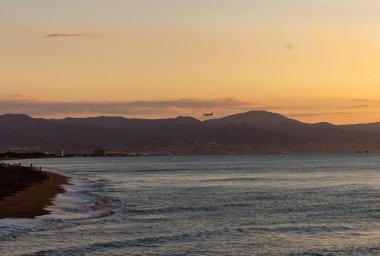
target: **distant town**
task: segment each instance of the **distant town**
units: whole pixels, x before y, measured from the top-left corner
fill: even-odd
[[[65,154],[65,150],[61,149],[53,153],[49,152],[0,152],[0,160],[8,160],[23,159],[46,158],[61,158],[68,157],[66,158],[73,157],[126,157],[149,156],[168,156],[173,155],[169,152],[161,152],[141,151],[119,152],[107,152],[101,149],[95,150],[90,153],[79,153],[75,154],[71,153]]]

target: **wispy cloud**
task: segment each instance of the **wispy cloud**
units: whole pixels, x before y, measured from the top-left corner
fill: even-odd
[[[354,113],[350,112],[322,112],[318,113],[301,113],[287,114],[286,116],[295,118],[300,117],[310,117],[323,116],[340,115],[351,115]]]
[[[46,38],[72,38],[87,37],[91,37],[100,36],[96,34],[92,34],[76,33],[72,34],[62,33],[55,33],[51,34],[48,34],[43,37]]]
[[[366,99],[352,99],[353,102],[369,102],[367,103],[376,102],[380,102],[378,100]]]
[[[368,104],[362,104],[364,105],[359,105],[349,106],[344,109],[353,109],[364,108],[368,108],[372,106]]]
[[[252,105],[252,102],[240,100],[233,98],[225,98],[223,99],[206,100],[194,99],[187,99],[155,101],[135,101],[124,103],[129,106],[134,107],[167,107],[188,108],[209,108],[232,107],[241,107],[249,105]]]
[[[3,96],[4,98],[9,99],[19,100],[22,99],[26,100],[27,99],[32,99],[32,97],[28,95],[22,94],[9,94],[11,95],[7,95]]]

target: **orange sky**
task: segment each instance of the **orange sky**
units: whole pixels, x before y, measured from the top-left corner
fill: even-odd
[[[262,109],[280,113],[308,122],[328,121],[335,123],[348,123],[380,121],[380,28],[378,14],[380,3],[368,0],[312,0],[308,1],[300,0],[197,0],[193,1],[171,0],[156,1],[150,0],[132,1],[110,0],[49,1],[45,0],[25,1],[0,1],[0,104],[2,113],[22,112],[36,116],[54,117],[71,116],[117,115],[146,118],[169,117],[180,115],[192,115],[198,117],[205,111],[214,111],[218,116],[254,109]]]

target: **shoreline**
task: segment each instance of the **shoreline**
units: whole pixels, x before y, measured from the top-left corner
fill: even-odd
[[[65,192],[61,185],[69,184],[69,178],[65,176],[51,172],[41,171],[34,168],[19,166],[9,166],[5,167],[0,167],[0,184],[0,219],[7,218],[33,218],[51,213],[45,207],[52,205],[53,200],[57,195]]]
[[[288,151],[284,151],[252,152],[222,152],[214,153],[210,152],[196,153],[181,153],[159,154],[136,154],[132,155],[128,154],[122,155],[106,155],[102,156],[86,155],[67,155],[60,157],[53,156],[35,157],[23,157],[1,158],[0,156],[0,161],[10,161],[23,160],[46,159],[60,159],[83,158],[129,158],[152,157],[172,157],[211,156],[251,156],[274,155],[324,155],[329,154],[338,155],[342,154],[357,155],[376,154],[380,154],[380,151],[371,151],[367,150],[349,151],[307,151],[303,152],[299,151]]]

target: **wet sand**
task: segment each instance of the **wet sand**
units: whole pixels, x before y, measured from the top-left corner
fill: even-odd
[[[52,201],[56,195],[65,192],[61,185],[68,184],[68,178],[58,174],[42,171],[27,167],[12,166],[8,167],[0,167],[0,218],[33,218],[39,216],[45,215],[49,213],[45,208],[53,203]]]

